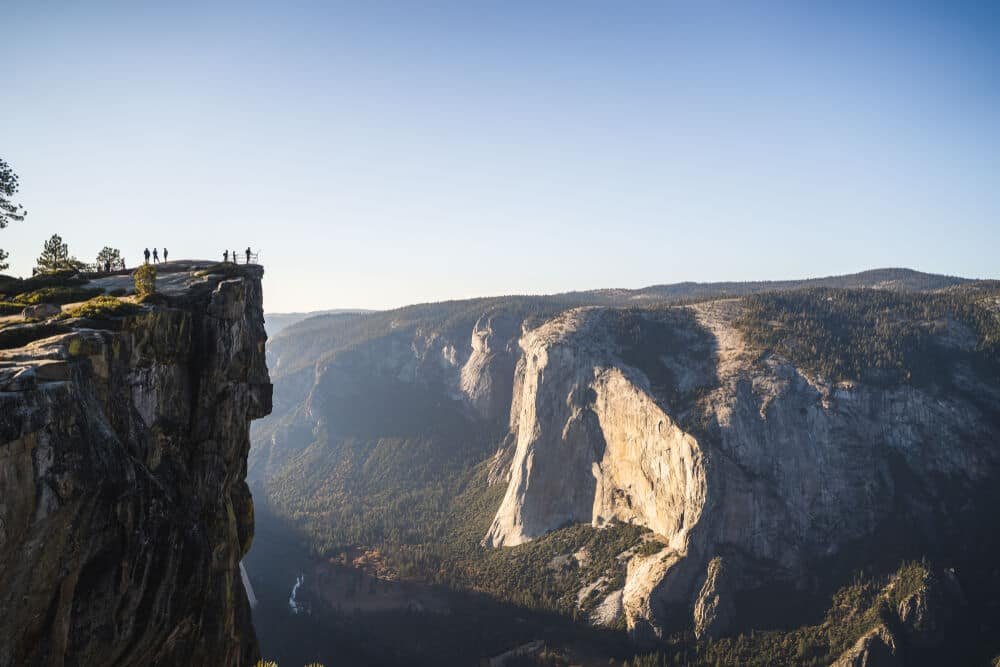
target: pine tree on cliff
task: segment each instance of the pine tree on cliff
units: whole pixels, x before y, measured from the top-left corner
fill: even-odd
[[[98,253],[96,259],[97,267],[99,271],[110,265],[110,268],[115,269],[118,267],[121,257],[119,249],[106,246]]]
[[[42,273],[65,269],[72,269],[79,270],[84,267],[83,263],[69,255],[68,246],[58,234],[53,234],[51,238],[44,243],[42,254],[37,258],[34,273]]]
[[[23,220],[27,212],[21,205],[13,203],[11,199],[18,190],[18,178],[6,161],[0,158],[0,229],[4,228],[11,222]],[[9,266],[6,260],[9,254],[0,247],[0,271],[6,270]]]

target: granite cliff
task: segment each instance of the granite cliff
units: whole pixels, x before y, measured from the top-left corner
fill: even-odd
[[[6,321],[0,332],[0,534],[0,662],[2,666],[82,664],[151,665],[246,665],[260,656],[238,567],[254,533],[253,503],[245,480],[250,421],[271,412],[271,386],[265,361],[260,268],[174,262],[160,268],[159,293],[141,304],[126,296],[123,308],[104,311],[66,308],[62,316],[39,322]],[[118,293],[132,287],[127,274],[90,280],[83,286],[92,291]]]
[[[928,554],[935,544],[951,544],[958,552],[964,539],[957,516],[989,512],[989,490],[1000,476],[1000,450],[996,449],[1000,394],[997,377],[974,372],[960,354],[976,347],[975,337],[958,321],[939,322],[936,346],[956,351],[955,361],[941,364],[939,381],[932,386],[834,382],[812,374],[776,354],[763,355],[747,343],[736,324],[744,308],[739,301],[719,301],[683,308],[628,313],[600,308],[573,309],[523,336],[511,420],[513,456],[505,496],[484,542],[497,546],[517,545],[576,521],[600,526],[613,519],[644,525],[662,537],[662,549],[630,559],[622,605],[629,629],[638,638],[662,637],[667,629],[692,625],[698,636],[716,636],[733,631],[741,597],[783,581],[793,590],[807,588],[831,558],[847,562],[859,544],[863,554],[854,562],[869,563],[890,552],[905,558],[906,546],[919,544]],[[910,543],[893,541],[902,532]]]

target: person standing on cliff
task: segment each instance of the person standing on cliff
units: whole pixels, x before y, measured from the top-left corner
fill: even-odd
[[[224,253],[224,263],[228,263],[229,259],[229,254],[228,250],[225,250]]]
[[[145,263],[148,264],[150,259],[150,252],[148,248],[147,247],[144,251],[144,253]]]
[[[163,253],[163,261],[166,262],[168,261],[168,249],[164,246]]]
[[[232,255],[233,263],[236,264],[238,263],[237,254],[235,250],[236,249],[232,250]]]
[[[156,248],[154,248],[152,252],[153,263],[159,263],[158,253]]]
[[[246,256],[246,264],[249,265],[251,261],[251,248],[247,247],[245,252]]]

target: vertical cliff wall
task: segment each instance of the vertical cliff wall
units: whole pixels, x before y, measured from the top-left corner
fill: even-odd
[[[249,422],[271,412],[271,388],[265,362],[260,268],[245,266],[218,276],[194,266],[161,278],[163,292],[154,305],[144,304],[133,314],[94,320],[68,319],[21,327],[22,346],[0,350],[0,614],[0,665],[246,665],[260,657],[238,565],[253,537],[253,504],[245,481]]]

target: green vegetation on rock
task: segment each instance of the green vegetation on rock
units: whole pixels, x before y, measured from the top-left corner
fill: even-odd
[[[133,278],[136,294],[141,298],[155,293],[156,289],[157,270],[153,265],[145,264],[136,269],[133,274]]]
[[[29,292],[20,294],[13,298],[15,302],[23,305],[21,307],[46,303],[59,305],[88,300],[103,293],[102,289],[73,286],[60,286],[58,287],[46,287]]]
[[[61,318],[82,318],[97,319],[122,316],[137,313],[141,308],[135,304],[112,296],[98,296],[66,310],[61,314]]]

